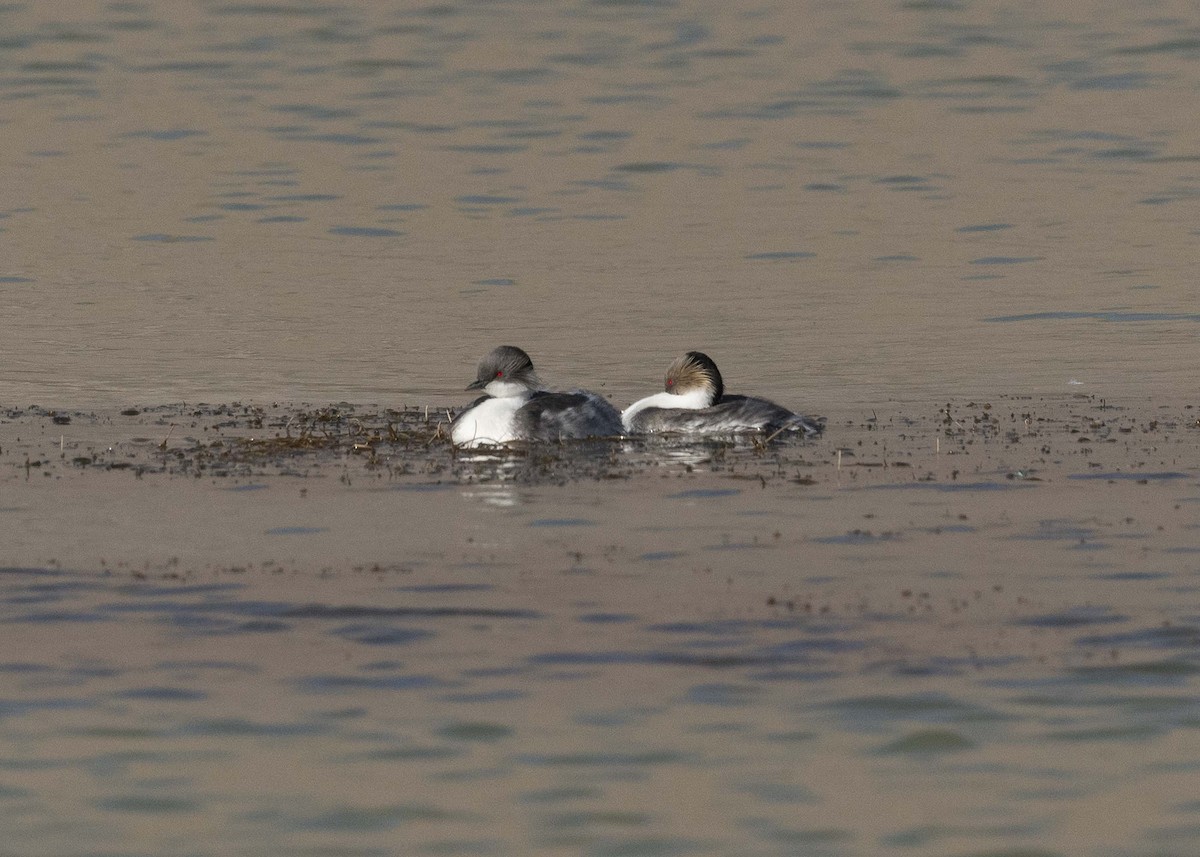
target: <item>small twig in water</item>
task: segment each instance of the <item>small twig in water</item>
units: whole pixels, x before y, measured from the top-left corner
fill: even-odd
[[[787,426],[782,426],[769,436],[765,439],[764,444],[768,444],[770,443],[783,432],[787,430]]]

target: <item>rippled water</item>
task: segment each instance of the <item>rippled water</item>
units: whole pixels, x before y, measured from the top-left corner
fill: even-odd
[[[1191,855],[1200,836],[1195,414],[1179,404],[1195,391],[1200,15],[1184,4],[583,2],[17,2],[0,3],[0,281],[4,342],[0,370],[0,714],[0,854],[584,854],[588,855],[943,854],[952,857]],[[441,408],[462,405],[476,359],[499,341],[527,347],[548,383],[599,388],[621,405],[654,390],[671,358],[696,347],[716,357],[730,387],[831,417],[826,439],[776,456],[664,447],[659,470],[622,447],[589,453],[564,487],[533,457],[461,456],[414,474],[399,447],[386,479],[339,446],[266,472],[255,462],[190,470],[168,458],[184,446],[217,460],[241,414],[153,410],[175,401],[344,401]],[[952,411],[917,426],[915,403],[1020,397],[1067,391],[1101,404],[1038,435],[1036,417]],[[1170,428],[1151,405],[1129,420],[1103,402],[1147,395],[1170,401]],[[930,453],[942,422],[963,432]]]
[[[46,405],[278,398],[453,404],[476,359],[499,339],[526,346],[552,383],[602,386],[622,402],[646,393],[677,351],[699,347],[715,355],[732,381],[820,411],[829,398],[861,402],[985,391],[1061,390],[1072,380],[1101,395],[1177,391],[1191,381],[1195,318],[1191,278],[1198,188],[1191,118],[1198,77],[1194,11],[1159,2],[1130,6],[915,3],[820,4],[628,3],[595,2],[401,3],[9,3],[0,8],[0,121],[6,189],[0,224],[6,250],[0,285],[9,318],[4,398]]]
[[[260,581],[162,584],[9,569],[2,576],[0,623],[35,644],[2,659],[0,800],[10,853],[513,854],[909,854],[1187,854],[1200,824],[1193,788],[1198,773],[1197,624],[1148,624],[1103,607],[1019,616],[989,634],[1036,632],[1031,651],[903,653],[907,626],[953,606],[937,593],[899,593],[894,603],[857,610],[780,601],[767,614],[658,621],[654,610],[615,613],[587,599],[569,609],[493,606],[509,584],[410,584],[380,571],[368,594],[360,584],[280,585],[266,598]],[[1078,649],[1070,666],[1036,667],[1038,634],[1070,635]],[[89,634],[119,638],[122,650],[88,652]],[[990,592],[965,599],[962,610],[1001,597]],[[1111,819],[1091,817],[1111,802]]]
[[[8,412],[0,420],[0,556],[37,559],[0,568],[0,854],[705,854],[1190,855],[1200,826],[1194,786],[1200,773],[1200,553],[1194,408],[1128,410],[1071,398],[984,405],[836,423],[837,440],[748,445],[589,444],[462,456],[429,441],[435,427],[420,413],[176,407],[118,414]]]

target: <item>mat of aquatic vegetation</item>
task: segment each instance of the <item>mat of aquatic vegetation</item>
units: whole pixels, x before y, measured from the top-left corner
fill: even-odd
[[[768,444],[761,437],[731,438],[713,442],[683,443],[677,440],[594,439],[554,443],[520,443],[494,449],[460,450],[448,442],[448,413],[421,408],[390,409],[344,404],[317,407],[231,404],[226,405],[171,405],[109,413],[52,411],[40,408],[8,410],[0,421],[0,460],[10,472],[14,468],[48,473],[62,468],[128,470],[139,476],[154,473],[185,476],[234,477],[281,476],[304,477],[336,475],[345,480],[367,477],[433,482],[506,480],[552,484],[583,479],[617,479],[665,463],[735,472],[742,458],[762,466],[770,455],[777,465],[811,466],[803,446],[776,439]]]
[[[949,481],[996,478],[1037,480],[1049,471],[1090,472],[1194,468],[1200,463],[1195,444],[1200,432],[1196,406],[1185,403],[1118,406],[1087,395],[1041,398],[1001,397],[994,401],[915,406],[907,412],[897,404],[838,414],[830,417],[825,433],[817,438],[751,435],[698,441],[675,437],[630,438],[519,444],[500,449],[458,450],[448,442],[449,411],[418,407],[395,409],[342,403],[322,406],[279,404],[166,405],[107,412],[62,411],[34,407],[0,410],[0,478],[48,476],[95,468],[189,477],[334,476],[346,481],[366,478],[423,482],[509,481],[554,484],[590,479],[622,479],[654,470],[669,474],[701,471],[768,484],[801,484],[818,481]]]

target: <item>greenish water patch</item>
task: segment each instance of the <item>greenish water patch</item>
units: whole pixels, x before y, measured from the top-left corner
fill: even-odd
[[[199,802],[192,799],[149,795],[126,795],[100,799],[93,803],[97,808],[108,811],[154,815],[188,813],[201,809]]]
[[[1200,322],[1200,313],[1137,312],[1133,311],[1048,311],[1002,316],[986,317],[981,320],[990,323],[1003,323],[1048,320],[1071,320],[1084,319],[1118,323],[1127,322],[1146,322],[1179,321]]]
[[[383,238],[388,237],[398,237],[406,234],[400,231],[378,227],[337,226],[329,229],[328,232],[335,235],[353,237]]]
[[[989,256],[970,260],[969,264],[976,265],[1015,265],[1038,261],[1044,258],[1040,256],[1027,257]]]
[[[320,814],[301,820],[300,826],[308,830],[347,833],[360,833],[390,830],[406,823],[417,822],[443,821],[461,816],[428,804],[397,804],[377,807],[347,806],[336,807]]]
[[[911,733],[885,745],[877,751],[882,754],[913,754],[920,755],[959,752],[976,748],[977,744],[955,730],[941,729],[926,729]]]
[[[188,243],[212,241],[216,239],[210,236],[186,235],[182,235],[163,233],[146,233],[133,236],[132,240],[137,241],[159,243]]]
[[[741,489],[729,488],[705,488],[703,489],[690,489],[667,495],[667,499],[713,499],[737,495],[741,493]]]
[[[796,261],[815,257],[817,253],[804,251],[769,251],[749,254],[743,257],[750,261],[766,261],[771,262]]]
[[[502,724],[478,721],[451,723],[437,730],[439,736],[448,740],[481,743],[494,743],[512,736],[515,730],[511,727]]]
[[[954,231],[961,233],[977,233],[1001,231],[1013,228],[1013,224],[1003,223],[993,223],[989,224],[978,224],[959,227]]]

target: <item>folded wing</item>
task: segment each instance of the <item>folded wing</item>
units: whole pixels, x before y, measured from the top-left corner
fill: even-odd
[[[623,433],[620,415],[611,404],[597,394],[580,390],[566,392],[538,392],[517,411],[514,419],[516,431],[520,436],[533,440],[553,441],[567,439],[591,437],[617,436]]]

